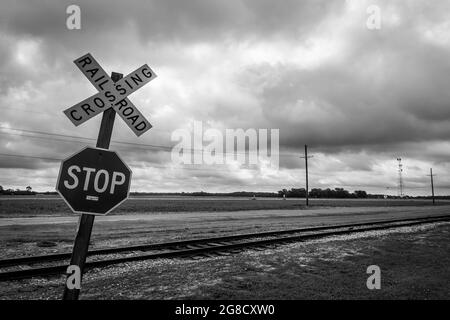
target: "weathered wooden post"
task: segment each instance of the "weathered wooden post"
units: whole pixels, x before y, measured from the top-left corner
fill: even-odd
[[[105,215],[121,203],[128,197],[131,178],[131,171],[115,152],[109,150],[116,112],[137,136],[141,135],[152,127],[135,106],[126,97],[155,78],[156,74],[146,65],[142,66],[123,78],[122,74],[113,72],[110,78],[98,63],[89,53],[74,61],[77,66],[96,88],[99,92],[68,109],[64,112],[74,125],[78,126],[98,114],[104,112],[97,140],[96,148],[85,148],[78,153],[62,162],[56,189],[72,210],[77,213],[81,213],[68,272],[74,268],[79,271],[79,282],[80,284],[85,266],[95,215]],[[69,285],[69,281],[74,274],[68,274],[63,296],[63,300],[75,300],[79,298],[80,287]],[[80,183],[83,178],[85,183]]]

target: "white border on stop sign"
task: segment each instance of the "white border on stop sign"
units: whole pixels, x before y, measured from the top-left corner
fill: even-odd
[[[62,166],[63,162],[80,153],[88,148],[94,149],[111,152],[115,153],[120,160],[127,168],[130,172],[130,185],[131,187],[132,171],[128,165],[127,165],[116,151],[108,149],[87,146],[82,149],[66,158],[61,161],[61,163],[59,171],[57,180],[56,187],[55,189],[60,196],[72,211],[73,213],[80,214],[87,214],[99,216],[105,216],[108,214],[120,205],[126,200],[129,198],[130,188],[128,188],[127,194],[126,198],[125,198],[112,208],[106,212],[104,213],[95,213],[89,212],[75,211],[65,198],[58,189],[57,190],[59,184],[62,171]]]

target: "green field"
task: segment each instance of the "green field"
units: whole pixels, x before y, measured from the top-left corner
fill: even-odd
[[[237,198],[173,197],[159,197],[151,198],[143,197],[141,198],[130,198],[110,214],[151,213],[174,212],[237,211],[240,210],[264,210],[275,209],[296,210],[305,208],[305,199],[290,199],[286,200],[278,199],[262,199],[252,200],[248,198]],[[44,215],[64,215],[71,214],[71,210],[62,199],[55,197],[44,198],[14,197],[0,197],[0,217],[28,217]],[[398,206],[431,206],[430,200],[419,200],[397,199],[392,200],[370,199],[311,199],[310,203],[312,207],[375,207]],[[450,202],[442,201],[436,204],[449,204]]]

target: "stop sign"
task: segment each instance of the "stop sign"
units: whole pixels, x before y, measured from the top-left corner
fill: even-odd
[[[130,185],[132,172],[127,166],[119,157],[116,152],[104,149],[87,147],[67,159],[62,161],[58,178],[56,189],[73,211],[77,213],[100,214],[105,215],[125,200],[128,196]]]

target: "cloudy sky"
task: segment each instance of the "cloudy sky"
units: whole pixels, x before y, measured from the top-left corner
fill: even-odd
[[[434,167],[437,194],[450,194],[450,9],[450,1],[312,0],[281,1],[255,0],[70,1],[2,0],[0,8],[0,184],[5,188],[23,188],[28,185],[39,191],[54,190],[60,161],[87,145],[95,145],[101,115],[75,128],[62,111],[93,94],[97,91],[71,61],[89,52],[100,62],[106,71],[127,74],[147,62],[159,77],[128,97],[154,125],[152,129],[139,138],[117,116],[110,148],[117,151],[133,170],[132,191],[276,191],[282,188],[304,187],[303,145],[308,144],[314,157],[310,161],[310,187],[342,187],[352,190],[362,189],[370,192],[397,194],[397,157],[401,157],[404,165],[405,193],[410,194],[429,194],[429,168]],[[280,129],[280,169],[272,170],[264,166],[208,165],[178,165],[171,160],[172,132],[181,128],[190,129],[195,119],[211,129]],[[81,8],[81,30],[70,30],[66,27],[67,7],[75,3]],[[381,25],[378,30],[366,27],[373,11],[366,11],[373,5],[380,9]]]

